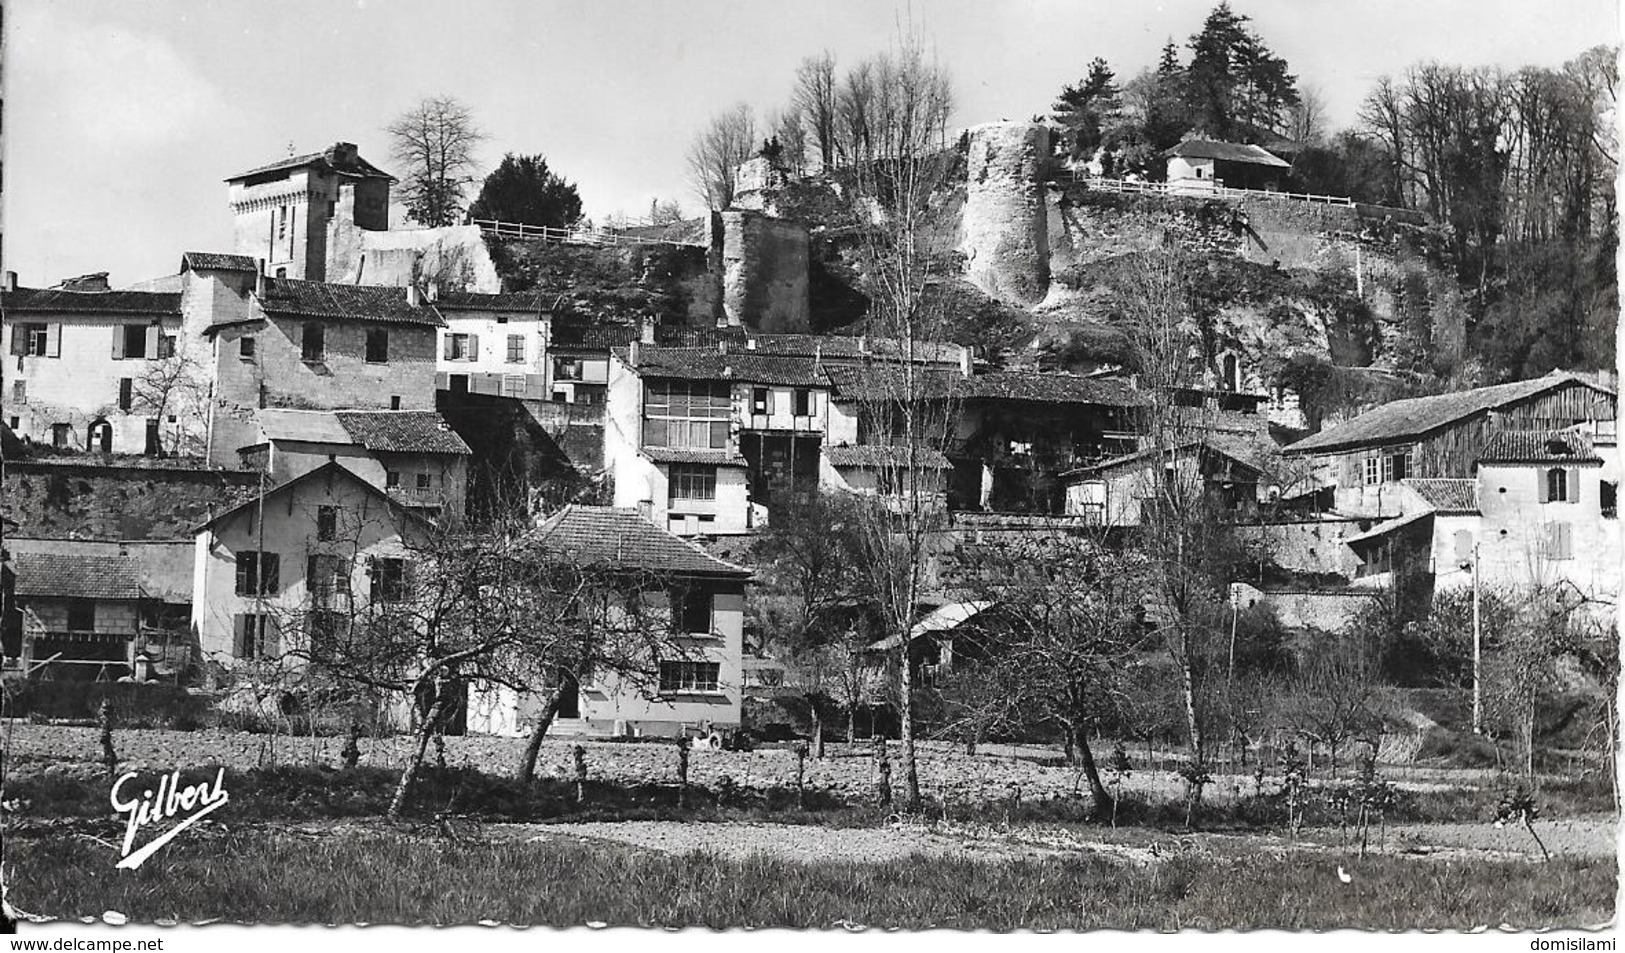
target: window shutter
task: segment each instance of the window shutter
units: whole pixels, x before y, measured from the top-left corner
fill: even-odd
[[[29,333],[26,325],[13,325],[8,328],[10,335],[10,354],[18,356],[25,355],[27,351]]]
[[[442,337],[443,349],[443,358],[451,361],[454,357],[454,338],[452,334],[448,333]]]
[[[265,594],[276,594],[280,590],[279,569],[280,558],[278,554],[270,553],[262,553],[260,557],[261,565],[261,591]]]
[[[161,357],[159,350],[159,342],[161,335],[161,328],[156,324],[146,327],[145,355],[149,360]]]
[[[1472,562],[1473,534],[1468,530],[1458,530],[1454,536],[1454,544],[1455,558],[1458,565],[1468,565]]]
[[[1575,503],[1580,502],[1580,486],[1581,468],[1568,468],[1566,479],[1566,498],[1568,502]]]
[[[279,624],[276,618],[268,615],[262,615],[260,623],[262,627],[261,652],[263,657],[275,657],[280,654]]]
[[[113,328],[112,358],[116,360],[124,359],[126,355],[126,349],[125,326],[116,324]]]
[[[775,412],[775,392],[773,388],[768,388],[766,392],[767,397],[766,404],[766,411],[767,415],[772,416]]]
[[[469,360],[477,360],[479,355],[479,336],[476,334],[469,334]]]
[[[245,644],[246,616],[242,614],[236,614],[233,618],[233,644],[232,653],[235,658],[245,658]]]
[[[1541,469],[1537,471],[1538,475],[1538,502],[1545,503],[1549,501],[1550,471],[1546,469]]]
[[[61,324],[51,324],[47,326],[47,356],[55,358],[60,357],[61,349]]]
[[[709,446],[713,449],[726,449],[730,427],[728,421],[711,422]]]
[[[1562,523],[1558,525],[1559,539],[1559,559],[1573,559],[1572,525],[1568,523]]]

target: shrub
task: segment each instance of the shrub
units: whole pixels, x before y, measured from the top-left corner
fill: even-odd
[[[115,728],[169,728],[179,730],[193,730],[212,723],[211,699],[175,685],[161,683],[103,682],[16,679],[6,681],[4,689],[6,714],[13,717],[26,717],[32,720],[94,720],[104,698],[112,704]]]

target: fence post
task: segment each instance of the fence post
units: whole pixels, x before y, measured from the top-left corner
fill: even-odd
[[[572,749],[576,779],[576,800],[578,804],[584,803],[584,787],[587,777],[586,752],[584,746],[578,743]]]
[[[98,721],[100,728],[100,740],[103,750],[103,756],[107,769],[109,780],[114,776],[118,761],[113,742],[113,717],[111,700],[104,696],[98,708]]]
[[[804,783],[805,768],[810,746],[805,742],[798,742],[795,747],[795,752],[797,757],[796,778],[796,796],[798,809],[805,810]]]
[[[876,793],[877,803],[882,807],[890,806],[892,800],[890,777],[891,767],[887,758],[886,743],[884,737],[877,736],[875,740],[874,752],[876,779]]]
[[[687,799],[690,739],[685,736],[680,736],[676,742],[678,753],[678,807],[686,807]]]

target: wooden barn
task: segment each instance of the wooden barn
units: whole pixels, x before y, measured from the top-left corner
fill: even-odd
[[[1335,487],[1338,511],[1374,516],[1397,515],[1401,497],[1396,484],[1408,478],[1460,478],[1473,476],[1475,463],[1495,433],[1506,431],[1561,430],[1577,426],[1593,438],[1600,449],[1614,448],[1617,393],[1578,375],[1556,372],[1541,378],[1438,395],[1394,401],[1285,447],[1286,456],[1312,459],[1318,485]]]

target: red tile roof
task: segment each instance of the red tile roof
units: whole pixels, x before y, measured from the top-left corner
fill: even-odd
[[[649,459],[657,463],[681,463],[736,467],[744,467],[748,465],[744,457],[730,454],[727,450],[717,449],[700,449],[678,448],[646,447],[641,452]]]
[[[20,552],[15,555],[16,578],[15,594],[23,597],[78,598],[133,601],[142,598],[140,567],[135,560],[127,556],[40,552]]]
[[[906,466],[908,461],[908,448],[882,445],[827,446],[824,451],[831,466],[842,467],[877,468],[888,466]],[[952,465],[942,453],[929,448],[918,448],[915,452],[915,459],[918,466],[936,469],[951,469]]]
[[[1474,514],[1479,512],[1477,480],[1470,478],[1407,478],[1401,482],[1416,492],[1435,512],[1446,515]]]
[[[393,287],[344,285],[292,279],[267,278],[263,295],[258,297],[261,309],[267,314],[275,315],[444,327],[444,321],[433,307],[410,305],[405,288]]]
[[[298,169],[312,166],[340,174],[365,178],[394,178],[371,164],[354,152],[353,144],[337,143],[322,152],[293,156],[229,177],[225,181],[230,182],[281,171]]]
[[[375,411],[335,411],[334,415],[345,430],[356,443],[371,451],[450,454],[460,455],[472,453],[470,448],[437,411]]]
[[[179,315],[181,311],[181,292],[113,291],[70,291],[54,289],[19,288],[14,291],[0,292],[0,311],[7,313],[94,313],[160,315]]]
[[[260,267],[254,258],[242,255],[194,251],[183,253],[181,270],[219,270],[242,271],[257,273]]]
[[[1572,431],[1535,430],[1531,431],[1504,431],[1493,434],[1476,461],[1481,464],[1530,464],[1601,463],[1600,457],[1595,454],[1588,436]]]

